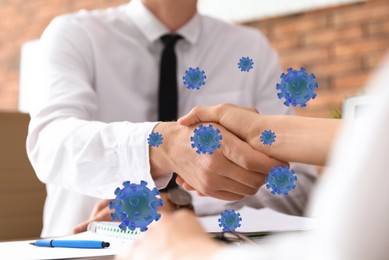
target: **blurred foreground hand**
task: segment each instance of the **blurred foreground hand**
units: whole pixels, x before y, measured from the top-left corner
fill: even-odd
[[[132,244],[130,248],[117,256],[117,260],[135,260],[176,259],[203,259],[201,260],[211,259],[218,251],[222,249],[222,246],[207,236],[196,217],[193,213],[188,210],[179,210],[174,213],[166,212],[162,213],[161,219],[157,222],[150,225],[150,229],[141,235],[141,237]]]

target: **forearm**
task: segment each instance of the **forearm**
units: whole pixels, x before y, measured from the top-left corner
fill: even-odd
[[[248,142],[256,149],[265,153],[275,158],[286,161],[322,165],[326,163],[327,157],[342,120],[333,119],[313,118],[294,116],[258,116],[250,132],[249,138]],[[276,136],[275,142],[269,146],[260,142],[260,136],[263,130],[270,130],[274,132]]]
[[[113,192],[123,181],[128,180],[139,183],[142,179],[153,185],[153,180],[150,175],[150,168],[148,158],[147,134],[153,127],[155,123],[143,123],[137,124],[126,122],[107,123],[70,118],[58,119],[51,122],[46,122],[46,117],[38,117],[32,118],[27,144],[27,151],[31,162],[40,180],[45,183],[54,184],[64,188],[90,196],[104,198],[110,198],[114,196]]]
[[[151,173],[154,178],[164,177],[169,174],[173,172],[172,166],[171,147],[173,145],[180,140],[174,138],[177,134],[178,129],[177,128],[178,124],[175,122],[160,122],[154,127],[153,132],[158,133],[162,135],[163,140],[162,144],[158,147],[154,147],[150,146],[149,151],[150,159],[150,163]]]

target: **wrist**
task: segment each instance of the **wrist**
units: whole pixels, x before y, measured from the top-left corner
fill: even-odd
[[[247,140],[244,140],[252,147],[256,150],[264,153],[264,149],[266,149],[260,140],[261,133],[265,130],[269,129],[268,128],[269,121],[267,116],[260,115],[258,116],[257,116],[255,120],[248,130]]]
[[[285,116],[281,115],[277,116],[260,116],[254,121],[252,129],[249,129],[249,139],[246,141],[256,150],[262,152],[270,156],[274,156],[275,150],[280,149],[279,144],[282,143],[282,140],[285,139],[283,131],[281,131],[280,125],[283,121]],[[261,141],[261,137],[262,133],[267,130],[267,131],[272,131],[275,135],[275,141],[271,144],[265,144]]]
[[[173,166],[171,154],[172,138],[177,131],[178,122],[160,122],[154,127],[153,132],[155,133],[157,132],[162,135],[163,139],[162,144],[158,147],[154,147],[150,146],[149,148],[150,164],[151,174],[154,178],[163,177],[170,174],[174,171]]]

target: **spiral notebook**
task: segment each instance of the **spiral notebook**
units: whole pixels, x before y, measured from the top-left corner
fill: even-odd
[[[87,230],[96,234],[108,237],[116,238],[119,239],[132,240],[136,239],[139,235],[141,230],[137,229],[133,230],[135,231],[128,230],[124,231],[119,228],[119,226],[120,222],[119,222],[97,221],[99,222],[91,222],[88,226]]]

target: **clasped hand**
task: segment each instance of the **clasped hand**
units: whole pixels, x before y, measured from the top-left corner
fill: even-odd
[[[256,125],[259,115],[257,109],[238,106],[230,104],[221,104],[221,105],[205,107],[195,107],[186,115],[178,120],[179,125],[190,127],[202,122],[211,122],[221,125],[227,137],[223,144],[221,153],[233,164],[226,169],[229,173],[226,177],[230,178],[230,182],[225,184],[224,189],[230,193],[242,195],[251,195],[255,194],[259,187],[264,184],[264,180],[269,170],[273,167],[287,165],[287,162],[280,161],[270,157],[266,154],[266,150],[259,140],[261,126]],[[226,196],[214,196],[214,194],[205,193],[201,191],[202,186],[192,185],[184,175],[179,175],[177,179],[177,183],[187,190],[196,190],[199,195],[206,195],[216,197],[226,200],[231,199]],[[238,183],[245,185],[251,183],[250,187],[254,189],[247,189]],[[212,160],[216,163],[215,158],[209,158]],[[212,179],[212,175],[207,177]],[[224,184],[219,183],[221,187]]]
[[[270,157],[261,149],[258,126],[254,124],[259,116],[255,109],[226,104],[208,107],[195,107],[185,116],[179,119],[178,122],[160,123],[155,127],[154,132],[161,132],[164,137],[164,144],[157,148],[150,148],[151,168],[154,173],[158,171],[168,173],[174,172],[178,173],[177,183],[187,190],[196,190],[200,196],[207,196],[227,200],[239,200],[250,195],[254,195],[265,182],[268,171],[275,165],[282,166],[288,164]],[[210,121],[215,128],[219,129],[222,136],[221,147],[212,154],[199,154],[192,148],[189,140],[194,130],[200,123],[207,124]],[[102,201],[95,209],[89,219],[77,227],[74,232],[84,232],[89,222],[97,220],[107,220],[111,211],[107,208],[108,201]],[[153,164],[152,157],[158,162]]]

